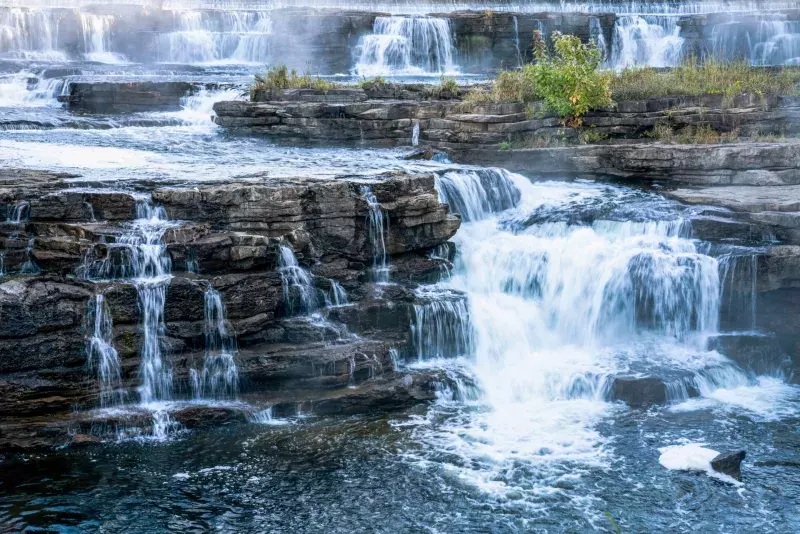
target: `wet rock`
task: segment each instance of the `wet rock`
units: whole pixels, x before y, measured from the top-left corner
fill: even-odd
[[[86,112],[107,114],[114,113],[130,113],[150,111],[177,111],[181,109],[181,99],[191,94],[197,90],[196,86],[187,82],[137,82],[128,83],[92,82],[69,82],[69,86],[66,94],[58,98],[59,102],[63,102],[72,110],[78,110]]]
[[[708,349],[718,351],[733,360],[743,368],[751,371],[759,375],[772,375],[779,374],[787,375],[791,373],[791,361],[784,353],[780,346],[777,337],[769,335],[757,334],[724,334],[711,337],[708,341]]]
[[[720,454],[711,460],[711,466],[714,471],[727,475],[737,480],[741,480],[741,470],[740,466],[746,455],[745,451],[741,450],[739,451],[725,452]]]
[[[672,401],[677,401],[699,396],[698,392],[690,382],[684,378],[668,381],[662,378],[650,376],[648,377],[623,376],[614,378],[610,393],[612,399],[624,402],[633,408],[642,408],[654,405],[662,405]]]
[[[227,424],[242,423],[246,423],[248,419],[246,413],[240,409],[224,407],[196,406],[178,410],[172,413],[171,417],[176,421],[188,429],[192,429],[219,426]]]

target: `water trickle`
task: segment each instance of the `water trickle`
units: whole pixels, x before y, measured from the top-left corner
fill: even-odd
[[[389,219],[369,186],[362,186],[361,191],[368,206],[367,223],[368,236],[372,252],[373,262],[373,275],[376,282],[381,283],[388,283],[389,279],[389,267],[385,236],[388,232],[389,228]]]
[[[32,253],[35,246],[35,238],[31,237],[28,241],[27,246],[25,250],[25,261],[20,269],[20,274],[37,274],[41,271],[34,261]]]
[[[6,222],[10,224],[14,224],[18,225],[28,221],[30,213],[30,204],[26,201],[22,201],[24,202],[17,203],[11,211],[7,214]]]
[[[518,19],[516,15],[512,16],[514,31],[514,41],[517,58],[518,63],[518,67],[521,68],[523,63],[522,60],[522,56],[520,44],[519,31]]]
[[[418,122],[414,124],[412,131],[412,138],[411,142],[414,147],[419,146],[420,126]]]
[[[210,286],[205,291],[204,322],[205,354],[203,367],[201,371],[191,370],[193,394],[196,399],[207,399],[236,398],[238,391],[238,369],[236,364],[237,348],[236,338],[226,318],[225,308],[220,293]]]
[[[454,60],[455,55],[448,19],[423,16],[382,16],[375,19],[372,34],[362,37],[354,52],[356,59],[354,74],[361,76],[440,73],[457,72]]]
[[[96,370],[100,393],[100,407],[104,408],[123,404],[125,395],[122,387],[121,364],[117,351],[113,346],[113,325],[111,316],[102,294],[96,294],[93,302],[90,302],[90,309],[87,315],[89,319],[91,328],[91,335],[87,344],[87,358],[89,370]]]
[[[336,280],[330,280],[331,290],[325,294],[325,303],[326,307],[334,307],[343,306],[349,304],[348,296],[346,291]]]
[[[317,309],[318,305],[316,290],[313,284],[313,276],[309,271],[301,267],[292,249],[285,245],[281,245],[278,267],[282,280],[284,300],[288,315],[303,315],[308,314]]]
[[[590,38],[594,41],[598,49],[602,52],[604,62],[607,58],[608,54],[608,47],[604,33],[599,18],[592,15],[589,19]]]

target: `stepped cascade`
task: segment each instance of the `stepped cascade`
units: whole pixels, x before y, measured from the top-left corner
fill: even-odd
[[[794,3],[772,0],[470,2],[465,0],[280,0],[0,0],[0,525],[13,532],[731,532],[800,532],[800,433],[800,10]],[[552,43],[551,62],[543,64],[536,31]]]

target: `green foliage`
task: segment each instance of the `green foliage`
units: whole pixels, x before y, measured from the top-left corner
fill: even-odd
[[[285,64],[282,64],[274,67],[270,67],[265,74],[259,74],[255,75],[255,82],[250,92],[291,89],[312,89],[320,91],[326,91],[340,86],[337,84],[309,74],[299,75],[295,69],[289,70]]]
[[[504,151],[508,151],[512,149],[513,147],[512,143],[509,141],[501,141],[498,146],[499,150]]]
[[[596,143],[607,140],[610,136],[608,134],[600,133],[595,130],[591,129],[582,129],[579,134],[579,140],[581,144],[589,144]]]
[[[723,104],[732,105],[734,96],[744,93],[758,94],[800,95],[800,69],[794,68],[767,69],[751,66],[744,62],[724,62],[708,61],[701,64],[691,58],[679,66],[668,70],[658,70],[651,68],[632,68],[626,69],[615,75],[611,85],[614,96],[617,100],[632,100],[668,96],[695,96],[711,94],[719,94],[726,95]]]
[[[364,88],[370,87],[377,84],[385,84],[386,80],[380,76],[376,76],[371,78],[362,78],[359,82],[359,87]]]
[[[602,53],[594,43],[583,44],[578,37],[553,33],[554,54],[550,54],[538,30],[534,35],[533,47],[537,62],[533,64],[526,64],[520,70],[500,71],[490,92],[473,90],[467,96],[467,100],[473,102],[531,102],[543,100],[545,108],[558,114],[568,125],[579,126],[582,122],[581,117],[590,109],[606,107],[612,104],[610,88],[610,74],[602,72],[600,68]]]
[[[546,47],[535,45],[538,62],[532,66],[535,93],[544,99],[545,106],[562,117],[567,125],[578,126],[583,123],[581,118],[588,110],[612,106],[610,83],[612,76],[599,70],[603,54],[594,43],[583,44],[578,37],[554,32],[552,37],[554,54],[547,53]]]

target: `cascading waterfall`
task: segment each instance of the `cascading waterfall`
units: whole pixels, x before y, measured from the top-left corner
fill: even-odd
[[[789,21],[783,14],[766,14],[760,16],[754,24],[747,21],[734,21],[718,24],[712,29],[712,52],[715,57],[728,60],[745,60],[754,65],[800,65],[800,21]]]
[[[57,13],[52,11],[12,8],[7,10],[0,10],[0,56],[15,59],[50,60],[60,61],[65,59],[65,54],[57,49]]]
[[[617,18],[614,28],[610,66],[617,69],[633,66],[668,67],[678,65],[682,58],[683,39],[680,35],[680,28],[677,23],[679,17],[669,16],[641,15],[625,15]]]
[[[371,76],[391,74],[421,74],[432,73],[439,74],[457,71],[449,21],[443,18],[420,16],[393,16],[389,17],[376,17],[372,34],[362,37],[354,52],[356,62],[354,73],[361,76]]]
[[[602,51],[604,60],[608,60],[608,47],[605,36],[602,29],[600,21],[598,17],[593,16],[589,18],[590,39],[594,41],[598,49]]]
[[[729,402],[732,390],[758,390],[759,382],[722,355],[706,349],[707,337],[718,332],[723,267],[690,237],[689,227],[674,210],[670,219],[647,220],[655,212],[643,206],[642,217],[612,218],[615,208],[631,214],[630,204],[615,187],[579,182],[569,184],[550,182],[534,184],[519,175],[502,171],[453,170],[437,177],[439,197],[466,221],[454,239],[457,246],[456,269],[451,279],[420,291],[432,293],[453,290],[468,296],[463,308],[454,300],[436,308],[419,306],[412,332],[414,347],[423,360],[467,353],[490,411],[453,424],[445,441],[447,450],[473,450],[468,444],[477,441],[504,465],[513,465],[516,458],[540,458],[542,448],[561,460],[597,462],[601,440],[593,426],[606,411],[614,375],[645,372],[664,377],[669,401],[687,401],[690,389],[718,402]],[[599,219],[567,222],[555,216],[580,210],[584,206]],[[466,469],[461,473],[487,483],[497,470]],[[448,350],[460,340],[467,340],[456,351]],[[463,449],[449,440],[465,441]]]
[[[368,236],[372,252],[373,262],[373,275],[376,282],[381,283],[388,283],[390,277],[386,241],[386,235],[389,229],[389,219],[369,186],[362,186],[361,191],[368,206],[367,222]]]
[[[114,20],[113,15],[97,15],[90,13],[81,13],[80,16],[82,28],[84,47],[84,58],[90,61],[94,61],[104,63],[117,63],[122,62],[124,58],[111,52],[111,33]]]
[[[346,290],[341,285],[341,284],[334,280],[330,280],[331,289],[329,293],[325,295],[325,303],[326,307],[335,307],[347,305],[349,302],[348,296]]]
[[[238,369],[236,364],[237,346],[235,336],[226,318],[225,308],[220,293],[210,286],[205,291],[204,322],[205,356],[202,370],[191,369],[191,375],[193,395],[196,399],[205,399],[236,398],[238,391]]]
[[[521,68],[523,64],[520,44],[519,31],[518,19],[516,15],[512,17],[514,29],[514,41],[517,58],[518,67]]]
[[[471,356],[473,352],[473,334],[467,302],[463,296],[444,290],[437,290],[434,286],[417,291],[417,296],[426,302],[414,305],[414,322],[411,327],[412,337],[412,343],[416,352],[417,360],[451,358],[462,356]]]
[[[157,36],[158,61],[165,63],[184,63],[188,64],[218,62],[269,63],[270,51],[271,19],[268,12],[246,12],[232,11],[211,13],[199,11],[176,11],[173,16],[177,30],[160,34]]]
[[[310,272],[303,268],[299,263],[292,249],[285,245],[281,245],[278,267],[282,279],[284,300],[289,315],[304,315],[313,312],[318,306],[317,294],[313,282],[313,277]]]
[[[503,169],[482,169],[471,171],[450,171],[436,176],[436,185],[441,201],[449,205],[452,212],[459,213],[464,221],[473,221],[485,218],[490,214],[515,207],[520,199],[520,191],[515,182],[520,180]]]
[[[168,363],[164,358],[161,335],[166,329],[164,314],[167,288],[171,278],[171,262],[163,240],[163,236],[169,225],[165,210],[140,201],[137,205],[137,219],[133,225],[133,231],[119,240],[132,249],[132,270],[135,284],[139,294],[139,304],[142,317],[143,338],[140,368],[142,383],[139,389],[141,402],[145,404],[156,401],[170,400],[172,393],[172,373]]]
[[[121,364],[118,353],[113,346],[113,322],[103,296],[100,292],[90,304],[90,311],[88,315],[90,321],[92,334],[87,344],[87,354],[88,366],[90,370],[96,370],[100,393],[100,407],[105,408],[123,404],[125,396],[122,385]]]

